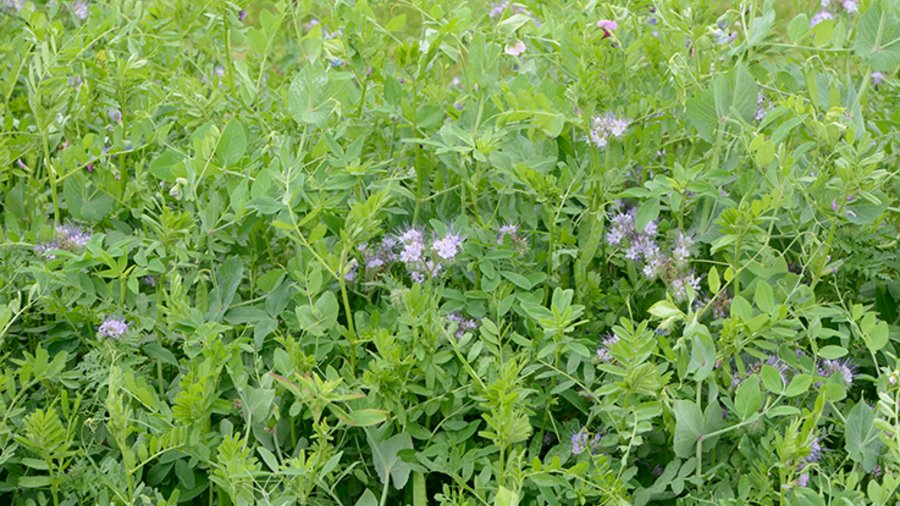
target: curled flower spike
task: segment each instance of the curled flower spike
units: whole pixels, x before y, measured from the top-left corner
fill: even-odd
[[[466,318],[455,312],[447,315],[447,320],[453,323],[456,323],[457,327],[454,334],[457,340],[458,341],[462,339],[466,332],[477,330],[478,328],[478,322],[473,319]]]
[[[442,238],[433,242],[432,247],[433,251],[442,259],[447,260],[451,260],[459,253],[464,239],[459,234],[449,233]]]

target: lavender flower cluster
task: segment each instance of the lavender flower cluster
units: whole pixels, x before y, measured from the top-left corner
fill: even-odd
[[[629,125],[629,121],[624,118],[619,118],[610,112],[605,114],[596,116],[592,119],[592,124],[589,134],[590,142],[600,150],[607,148],[609,136],[619,139],[623,137]]]
[[[502,245],[509,241],[514,246],[516,250],[522,253],[526,252],[528,249],[528,245],[525,237],[520,234],[518,225],[512,224],[500,226],[497,237],[497,244]]]
[[[601,437],[599,433],[591,437],[587,430],[583,426],[581,429],[570,436],[571,451],[575,455],[579,455],[589,449],[593,452],[599,449]]]
[[[368,244],[362,244],[358,248],[364,259],[364,264],[368,272],[376,272],[398,261],[404,264],[408,273],[413,281],[421,283],[428,279],[436,278],[442,273],[446,265],[453,260],[461,251],[464,240],[462,235],[451,231],[439,237],[435,236],[428,245],[425,234],[422,229],[410,226],[400,233],[395,235],[385,235],[379,245],[374,247]]]
[[[828,10],[831,0],[821,0],[821,8],[810,20],[810,27],[814,27],[824,21],[829,20],[834,18],[834,14]],[[858,0],[842,0],[838,2],[846,13],[856,13],[858,10]]]
[[[467,318],[456,312],[452,312],[446,317],[449,322],[456,324],[455,336],[458,342],[468,332],[477,330],[479,326],[478,322],[472,318]]]
[[[757,110],[755,116],[756,121],[762,121],[769,109],[771,109],[773,106],[770,101],[768,101],[765,95],[761,91],[758,93],[757,106]]]
[[[798,486],[805,487],[808,485],[809,475],[805,469],[808,465],[816,462],[821,458],[822,452],[822,448],[818,436],[814,434],[810,434],[808,441],[806,442],[805,449],[807,450],[807,454],[799,464],[797,469],[802,473],[797,481]]]
[[[607,243],[611,246],[625,247],[625,259],[638,263],[644,276],[651,281],[661,277],[668,284],[671,292],[678,302],[688,299],[688,286],[696,293],[700,287],[700,278],[689,269],[689,262],[693,240],[682,231],[678,232],[673,242],[671,252],[666,256],[656,242],[657,224],[653,221],[648,222],[642,231],[636,230],[636,208],[631,208],[613,215],[610,220],[611,225],[606,237]]]
[[[854,364],[847,359],[841,360],[824,360],[817,364],[817,372],[820,377],[827,378],[837,373],[846,387],[850,387],[855,379],[856,373],[856,368]],[[749,367],[748,374],[752,374],[759,373],[763,365],[768,365],[774,368],[779,374],[784,384],[789,384],[794,375],[802,373],[800,370],[796,370],[778,356],[770,353],[764,360],[760,360],[754,363]],[[731,386],[735,388],[741,384],[744,380],[739,375],[735,375],[732,379]],[[798,349],[796,353],[798,358],[805,356],[805,352]],[[823,383],[820,381],[815,384],[820,387]]]
[[[105,338],[120,339],[124,336],[130,326],[124,318],[113,317],[111,316],[106,318],[102,324],[98,328],[98,337]]]
[[[55,238],[51,240],[39,244],[34,247],[35,253],[51,261],[56,258],[54,251],[59,250],[77,251],[85,246],[91,238],[91,233],[77,225],[69,224],[57,226]]]
[[[596,352],[597,359],[600,361],[609,363],[613,361],[613,357],[611,353],[611,349],[619,340],[618,336],[613,333],[611,333],[602,341]]]

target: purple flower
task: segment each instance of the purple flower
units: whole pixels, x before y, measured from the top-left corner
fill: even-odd
[[[691,272],[672,280],[670,288],[676,301],[682,301],[688,298],[688,287],[690,287],[694,293],[698,292],[700,287],[700,279]]]
[[[819,376],[825,377],[829,377],[835,374],[838,374],[843,382],[848,387],[852,385],[855,375],[856,367],[847,359],[841,360],[824,360],[818,369]]]
[[[93,173],[94,169],[94,167],[93,163],[88,163],[85,168],[89,173]]]
[[[102,323],[98,329],[98,337],[103,337],[115,339],[121,339],[127,331],[129,326],[124,318],[111,317],[107,317],[105,321]]]
[[[358,262],[354,257],[349,263],[347,271],[344,275],[345,281],[349,282],[353,282],[356,278],[358,270]]]
[[[422,258],[425,250],[424,237],[423,233],[418,229],[410,227],[398,237],[399,241],[403,247],[400,254],[400,260],[407,263],[414,263],[419,262]]]
[[[70,7],[72,12],[78,19],[83,20],[87,19],[88,13],[88,2],[83,0],[73,1]]]
[[[678,264],[682,264],[686,263],[690,256],[690,249],[693,244],[693,239],[680,230],[677,235],[673,249],[673,260]]]
[[[458,234],[451,233],[447,234],[442,238],[433,242],[432,247],[433,251],[443,260],[452,260],[459,252],[463,242],[463,238]]]
[[[618,336],[614,334],[609,334],[601,343],[596,352],[597,358],[602,362],[612,362],[614,359],[611,353],[611,349],[619,340]]]
[[[800,487],[807,487],[809,480],[809,474],[805,472],[800,475],[800,476],[797,481],[797,485]]]
[[[571,450],[574,455],[578,455],[584,452],[587,448],[589,444],[589,436],[587,431],[582,427],[579,431],[573,434],[570,438]]]
[[[143,278],[142,277],[142,282],[146,285],[152,287],[156,287],[156,279],[153,275],[148,275]]]
[[[65,250],[74,251],[83,248],[89,241],[91,237],[91,233],[77,225],[69,224],[57,226],[54,239],[37,245],[34,248],[35,253],[52,261],[56,256],[52,251],[61,250]]]
[[[458,313],[454,312],[447,315],[447,320],[457,325],[456,330],[454,335],[459,342],[467,332],[477,330],[478,328],[478,322],[472,319],[466,318]]]
[[[882,71],[876,71],[871,74],[871,81],[873,85],[874,86],[878,86],[884,81],[885,77]]]
[[[506,236],[516,237],[518,232],[518,225],[512,224],[508,224],[500,227],[498,237],[498,244],[502,244],[503,240]]]
[[[604,149],[608,144],[608,138],[611,136],[620,139],[623,137],[629,125],[629,120],[622,118],[618,118],[610,112],[603,115],[595,116],[592,120],[592,125],[589,134],[590,142],[600,149]]]
[[[108,109],[107,115],[110,120],[115,123],[120,123],[122,120],[122,112],[118,109],[113,107]]]
[[[618,25],[616,21],[604,19],[600,19],[602,20],[597,21],[596,26],[602,29],[604,33],[603,38],[607,38],[611,36],[611,32],[618,29]]]
[[[842,0],[842,6],[846,12],[854,13],[858,11],[858,0]]]
[[[69,83],[73,88],[78,89],[82,85],[83,81],[82,77],[79,75],[75,75],[77,76],[71,77],[69,79]]]
[[[811,18],[810,23],[810,27],[814,27],[824,21],[827,20],[833,19],[833,15],[826,11],[822,10],[817,13]]]
[[[243,22],[246,18],[248,15],[248,14],[245,10],[241,9],[238,14],[238,17],[239,21]]]
[[[822,449],[817,435],[811,434],[807,443],[808,453],[804,460],[805,463],[813,463],[818,461],[821,457]]]
[[[498,17],[503,14],[504,10],[506,9],[510,2],[508,1],[504,1],[502,2],[496,3],[491,6],[491,10],[489,11],[489,15],[492,19]]]

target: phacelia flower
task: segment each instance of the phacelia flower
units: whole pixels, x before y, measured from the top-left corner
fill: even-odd
[[[833,15],[827,11],[822,10],[816,13],[810,20],[810,27],[814,27],[824,21],[827,20],[833,19]]]
[[[505,47],[504,52],[508,55],[517,57],[525,52],[527,48],[524,42],[519,40],[514,43],[510,44]]]
[[[459,342],[468,331],[473,331],[478,329],[478,322],[473,319],[463,317],[463,316],[455,312],[447,315],[447,320],[451,322],[456,323],[457,327],[454,335]]]
[[[623,118],[617,118],[613,113],[605,113],[607,114],[595,116],[592,121],[592,125],[589,134],[590,141],[599,149],[604,149],[607,145],[609,136],[619,139],[623,137],[629,125],[629,121]]]
[[[246,18],[248,15],[247,11],[246,11],[242,9],[238,12],[238,17],[239,21],[243,22]]]
[[[73,1],[70,7],[72,12],[78,19],[83,20],[87,19],[88,13],[88,2],[83,0]]]
[[[449,233],[440,239],[433,242],[432,247],[433,251],[443,260],[452,260],[459,252],[463,242],[463,238],[459,234]]]
[[[688,286],[692,289],[694,293],[698,292],[700,288],[700,279],[691,272],[672,280],[670,288],[676,301],[682,301],[688,298]]]
[[[824,360],[818,369],[819,376],[825,377],[829,377],[835,374],[838,374],[845,385],[849,387],[854,381],[856,367],[847,359],[841,360]]]
[[[693,244],[693,239],[681,231],[679,231],[674,244],[672,255],[675,262],[679,264],[684,264],[690,258],[690,249]]]
[[[611,348],[619,341],[618,336],[614,334],[610,334],[602,341],[596,352],[597,358],[599,361],[608,363],[613,361],[613,357],[611,353]]]
[[[589,435],[585,428],[581,428],[578,432],[574,433],[570,438],[571,450],[574,455],[578,455],[584,452],[588,448],[589,442]]]
[[[841,4],[845,11],[852,13],[858,12],[858,0],[843,0]]]
[[[57,226],[54,239],[34,246],[34,251],[39,255],[51,260],[57,258],[53,251],[62,250],[75,251],[81,249],[87,244],[91,237],[91,233],[79,226],[71,224],[67,224]]]
[[[885,78],[884,73],[880,71],[876,71],[871,74],[871,81],[873,86],[877,86],[881,84],[884,80]]]
[[[130,327],[124,318],[112,317],[107,317],[103,323],[98,327],[98,337],[117,339],[121,339]]]

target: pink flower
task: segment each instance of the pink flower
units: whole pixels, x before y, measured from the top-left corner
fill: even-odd
[[[596,23],[597,27],[601,28],[605,31],[612,31],[617,30],[618,26],[617,22],[615,21],[605,19],[601,19]]]
[[[598,27],[604,30],[604,34],[603,38],[606,38],[610,36],[612,31],[617,30],[618,26],[617,22],[612,20],[602,19],[596,23],[597,28]]]
[[[507,55],[514,56],[518,56],[525,52],[527,48],[526,47],[523,41],[519,40],[513,44],[507,45],[504,51]]]

